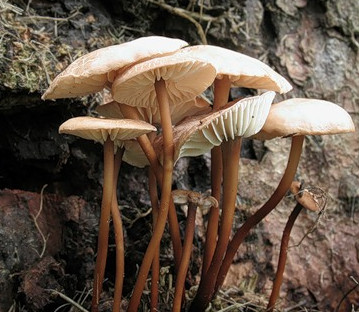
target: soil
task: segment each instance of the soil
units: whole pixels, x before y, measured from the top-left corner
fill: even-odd
[[[30,1],[15,0],[0,2],[0,296],[0,311],[76,311],[69,298],[86,309],[90,308],[103,170],[101,145],[57,133],[59,125],[72,116],[95,115],[94,110],[102,95],[94,95],[78,99],[50,101],[42,101],[41,96],[53,78],[75,59],[88,52],[106,46],[153,34],[181,38],[192,44],[208,43],[225,47],[256,57],[268,64],[289,80],[294,88],[286,97],[311,97],[325,99],[339,104],[350,113],[358,129],[359,125],[359,18],[359,3],[355,0],[321,0],[317,1],[295,0],[166,1],[168,7],[159,1],[34,0]],[[321,188],[328,198],[324,216],[305,212],[301,214],[293,231],[279,309],[285,311],[359,311],[359,190],[359,137],[357,133],[323,137],[307,137],[297,179],[312,187]],[[275,273],[282,230],[294,203],[293,198],[286,198],[280,206],[253,230],[239,250],[226,280],[225,288],[212,303],[212,311],[224,309],[242,311],[264,310]],[[286,162],[290,143],[286,138],[261,143],[248,140],[243,144],[235,228],[240,226],[271,194],[279,181]],[[147,192],[147,171],[123,164],[118,188],[119,206],[124,217],[126,247],[125,298],[129,296],[151,232],[150,201]],[[176,166],[173,187],[205,192],[210,189],[210,155],[180,160]],[[167,230],[161,244],[161,311],[169,310],[173,288],[173,259],[169,235]],[[199,277],[206,218],[205,214],[198,217],[190,272],[186,284],[190,297]],[[115,239],[111,233],[105,285],[100,310],[110,312],[114,280]],[[178,209],[181,231],[186,223],[185,211]],[[142,301],[145,312],[149,297],[147,291]],[[201,25],[205,36],[195,26],[193,19]],[[255,90],[239,90],[251,94]],[[277,95],[276,101],[285,98]]]

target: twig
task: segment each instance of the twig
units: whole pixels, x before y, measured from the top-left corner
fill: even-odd
[[[130,223],[127,226],[127,228],[131,228],[134,224],[136,222],[140,219],[145,217],[149,215],[152,211],[152,208],[149,208],[148,210],[143,213],[138,213],[134,219],[126,218],[128,217],[123,216],[124,221]]]
[[[38,211],[36,215],[35,216],[31,214],[32,217],[35,225],[43,241],[43,245],[41,253],[39,253],[36,251],[41,259],[43,256],[45,252],[48,238],[47,236],[46,238],[38,224],[37,220],[41,213],[43,208],[43,194],[44,190],[47,186],[47,184],[46,184],[42,187],[40,195],[40,206]]]
[[[352,292],[356,289],[359,285],[358,281],[352,276],[349,277],[354,281],[355,285],[350,289],[346,292],[340,301],[338,305],[335,310],[335,312],[338,312],[340,308],[341,305],[344,301],[349,295]]]
[[[7,2],[7,0],[4,1],[0,0],[0,12],[9,10],[17,14],[21,15],[23,13],[23,9],[20,8]]]
[[[31,15],[22,17],[21,19],[26,20],[38,20],[51,21],[62,22],[66,22],[81,13],[81,12],[77,10],[76,12],[75,12],[71,15],[65,18],[53,17],[49,16]]]
[[[195,20],[194,16],[200,20],[211,22],[216,18],[210,16],[196,13],[187,11],[187,10],[180,8],[173,7],[163,2],[160,2],[152,0],[148,0],[148,2],[159,6],[171,13],[179,16],[184,18],[188,20],[195,25],[197,30],[198,34],[200,37],[202,44],[207,44],[207,41],[206,36],[202,27],[200,23]]]
[[[90,312],[87,310],[79,304],[72,299],[67,296],[64,294],[54,289],[44,289],[46,290],[53,293],[54,294],[58,295],[58,296],[66,301],[70,304],[78,309],[83,312]]]

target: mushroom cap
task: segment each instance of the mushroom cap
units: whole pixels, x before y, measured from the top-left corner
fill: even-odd
[[[156,107],[158,104],[154,84],[156,80],[164,79],[170,103],[170,105],[183,103],[193,99],[200,94],[211,85],[215,78],[216,74],[215,68],[210,64],[193,58],[186,54],[176,53],[171,55],[156,58],[136,64],[124,72],[116,78],[112,85],[112,94],[115,101],[132,106],[145,107]]]
[[[124,142],[124,146],[125,150],[122,159],[125,162],[135,167],[142,168],[146,167],[146,166],[150,165],[148,160],[145,154],[137,141],[138,140],[129,140]]]
[[[283,77],[267,65],[259,60],[243,54],[225,48],[208,45],[199,45],[184,48],[180,51],[183,53],[187,52],[192,56],[203,60],[212,64],[216,68],[217,74],[217,78],[220,79],[225,75],[227,75],[234,86],[249,88],[272,90],[281,93],[285,93],[291,90],[292,87],[288,81]]]
[[[341,133],[354,132],[355,128],[352,120],[349,114],[342,108],[334,103],[322,100],[298,98],[293,98],[272,105],[267,119],[263,127],[260,132],[253,136],[254,139],[265,140],[269,140],[278,137],[287,137],[301,135],[313,135],[336,134]]]
[[[174,52],[179,49],[189,44],[183,40],[157,36],[150,36],[141,38],[128,42],[99,49],[85,55],[76,60],[54,79],[45,93],[43,94],[42,99],[48,99],[67,98],[87,95],[101,91],[108,82],[112,82],[117,71],[136,62],[150,58]]]
[[[219,146],[224,141],[232,140],[239,136],[244,137],[251,136],[259,131],[262,127],[267,117],[272,102],[275,95],[274,91],[269,91],[259,96],[250,97],[231,102],[218,111],[207,114],[187,118],[175,127],[173,133],[175,149],[174,155],[174,159],[177,160],[181,157],[190,156],[198,156],[207,152],[215,146]],[[158,136],[155,141],[155,150],[161,158],[162,142],[162,136]]]
[[[173,124],[176,124],[183,119],[188,116],[199,115],[197,114],[208,112],[210,109],[210,104],[205,98],[201,97],[196,97],[198,98],[176,105],[170,105],[170,111]],[[114,101],[103,104],[99,105],[96,110],[101,116],[109,118],[125,118],[120,108],[127,104],[121,104],[115,101]],[[156,107],[136,107],[142,120],[144,120],[152,124],[160,125],[160,114],[159,109],[156,105]]]
[[[301,183],[297,181],[293,181],[290,188],[291,193],[296,197],[297,202],[305,208],[309,210],[317,212],[322,209],[319,204],[315,199],[313,195],[306,189],[301,189]]]
[[[203,210],[207,210],[213,206],[218,208],[218,201],[214,198],[215,197],[202,195],[202,194],[197,192],[186,190],[173,190],[172,192],[172,196],[174,203],[174,204],[181,205],[185,205],[189,203],[190,202],[197,204],[197,206],[202,208]]]
[[[154,126],[143,121],[127,119],[111,119],[97,118],[86,116],[81,117],[77,117],[69,119],[62,124],[59,129],[59,133],[75,135],[85,139],[93,140],[102,144],[106,141],[108,137],[118,145],[122,146],[123,141],[133,139],[141,135],[158,130]]]

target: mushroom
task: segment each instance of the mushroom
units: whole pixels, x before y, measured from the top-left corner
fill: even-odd
[[[119,166],[118,163],[115,171],[114,159],[115,147],[122,147],[123,141],[132,139],[138,136],[153,131],[157,131],[155,127],[143,121],[123,119],[119,120],[113,119],[102,119],[90,117],[76,117],[68,120],[60,126],[59,132],[78,136],[82,138],[96,141],[104,144],[104,177],[99,230],[97,256],[94,276],[94,280],[92,304],[92,311],[98,311],[99,297],[101,293],[105,269],[108,243],[109,221],[111,208],[117,210],[112,212],[114,219],[114,225],[116,233],[116,238],[121,240],[123,237],[120,232],[122,227],[120,223],[118,208],[114,200],[117,200],[114,191],[116,189],[115,180],[118,174]],[[123,273],[122,276],[116,275],[116,292],[122,291]],[[119,246],[116,250],[122,253],[116,257],[118,262],[123,263],[123,249]],[[117,293],[114,306],[118,307],[121,293]],[[116,241],[117,245],[123,245],[123,241]],[[117,269],[121,266],[117,264]]]
[[[267,119],[261,131],[256,134],[252,138],[263,140],[267,140],[279,137],[292,137],[291,149],[289,154],[287,166],[282,178],[273,194],[263,206],[247,220],[236,232],[228,246],[227,251],[218,275],[215,287],[214,294],[222,284],[235,255],[240,245],[250,230],[271,212],[278,204],[289,189],[294,178],[299,161],[305,135],[320,135],[340,133],[354,132],[355,128],[352,120],[349,114],[339,106],[333,103],[321,100],[294,98],[272,105]]]
[[[172,192],[172,196],[175,204],[179,204],[183,205],[188,204],[188,211],[186,224],[185,231],[183,250],[181,261],[176,280],[175,287],[175,291],[173,303],[173,312],[180,312],[184,288],[185,280],[187,273],[189,265],[192,248],[194,234],[195,228],[195,220],[197,207],[200,207],[202,209],[208,209],[213,206],[218,207],[218,202],[213,196],[205,197],[200,194],[196,192],[189,191],[183,190],[176,190]]]
[[[172,124],[170,112],[170,106],[193,99],[200,94],[213,82],[215,75],[215,69],[211,65],[181,54],[173,54],[173,55],[161,57],[137,64],[132,67],[116,78],[112,86],[112,93],[113,97],[117,102],[124,103],[130,106],[149,107],[159,107],[164,142],[163,157],[163,169],[162,192],[158,219],[139,271],[136,283],[128,308],[129,311],[137,311],[142,293],[155,251],[160,242],[164,229],[167,218],[171,195],[173,163],[173,145]],[[150,143],[144,135],[137,139],[144,151],[147,149],[145,145]],[[127,118],[130,116],[125,114]]]
[[[228,100],[231,86],[260,89],[265,89],[283,93],[290,91],[292,87],[287,80],[261,61],[235,51],[220,47],[208,45],[199,45],[184,48],[180,51],[189,53],[194,56],[204,60],[210,63],[216,68],[217,74],[214,84],[214,97],[213,110],[216,111],[226,104]],[[212,195],[220,202],[223,170],[222,163],[222,152],[220,147],[214,147],[211,151],[211,181]],[[217,230],[219,216],[218,211],[212,210],[209,214],[209,219],[208,223],[210,236],[208,238],[208,245],[213,247],[207,252],[213,255],[217,237]],[[206,261],[202,267],[202,275],[205,274],[210,264]],[[213,257],[209,256],[205,259],[209,260]]]
[[[61,73],[56,77],[42,97],[42,100],[75,97],[82,96],[98,92],[102,90],[113,82],[115,76],[125,68],[135,63],[155,57],[172,53],[188,44],[185,41],[171,38],[156,36],[144,37],[128,42],[99,49],[89,53],[79,58],[72,63]]]
[[[318,203],[315,198],[314,194],[308,191],[308,189],[304,189],[302,184],[296,181],[294,181],[291,186],[291,192],[296,197],[297,203],[290,215],[284,228],[282,237],[281,242],[279,258],[278,262],[276,275],[273,284],[272,290],[266,311],[270,312],[274,311],[275,304],[279,295],[281,285],[283,280],[283,276],[287,257],[288,246],[290,237],[290,233],[299,214],[303,209],[303,208],[312,211],[318,212],[322,211],[325,207],[320,207]]]
[[[217,243],[209,266],[205,273],[201,278],[197,293],[191,305],[190,311],[202,311],[207,305],[212,296],[212,293],[230,237],[237,195],[238,176],[239,166],[240,150],[242,137],[251,136],[259,131],[263,125],[268,115],[271,104],[275,95],[274,91],[268,91],[262,95],[243,99],[238,102],[238,109],[233,116],[225,110],[226,106],[222,110],[213,113],[214,115],[224,111],[223,122],[220,118],[217,126],[212,126],[213,130],[209,126],[209,131],[204,135],[214,142],[221,143],[219,139],[221,133],[225,137],[221,145],[223,153],[223,192],[222,211],[220,228]],[[205,247],[209,246],[207,242]],[[242,112],[243,116],[239,117]],[[233,132],[233,128],[237,130]]]

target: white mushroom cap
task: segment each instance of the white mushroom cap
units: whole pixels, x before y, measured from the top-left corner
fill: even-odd
[[[192,56],[203,60],[212,64],[216,68],[217,74],[217,78],[221,79],[225,75],[227,75],[234,86],[250,88],[271,90],[281,93],[285,93],[291,90],[292,87],[288,81],[283,77],[267,65],[256,59],[234,51],[220,47],[208,45],[200,45],[196,46],[187,47],[181,50],[182,53],[187,52]]]
[[[334,103],[322,100],[298,98],[294,98],[272,105],[267,119],[263,127],[260,132],[253,136],[254,139],[265,140],[269,140],[278,137],[287,137],[299,135],[315,135],[334,134],[350,132],[354,132],[355,128],[352,120],[349,114],[342,108]]]
[[[99,142],[103,144],[107,139],[109,137],[117,146],[122,146],[123,142],[124,141],[133,139],[141,135],[158,130],[153,126],[143,121],[126,119],[107,119],[85,116],[83,117],[77,117],[69,119],[62,124],[59,129],[59,133],[71,134],[82,138]]]
[[[187,45],[187,42],[177,39],[155,36],[141,38],[125,43],[96,50],[81,57],[68,66],[65,70],[56,77],[42,97],[42,99],[52,99],[82,96],[101,91],[105,87],[108,82],[112,82],[117,71],[127,66],[140,61],[174,52],[179,49]]]
[[[196,115],[210,111],[210,104],[205,98],[201,97],[197,97],[196,99],[176,105],[170,105],[170,111],[173,124],[176,124],[183,119],[188,116]],[[115,101],[114,101],[99,105],[96,110],[101,116],[109,118],[125,118],[120,108],[127,105],[125,104],[121,104]],[[160,114],[159,109],[156,105],[156,107],[136,107],[142,120],[144,120],[152,124],[160,125]]]
[[[164,79],[170,103],[172,105],[182,103],[193,99],[200,94],[211,85],[215,78],[216,72],[212,65],[199,60],[194,59],[188,55],[180,53],[176,53],[171,55],[152,59],[145,62],[138,63],[130,68],[121,75],[116,78],[112,86],[112,92],[114,100],[131,106],[146,107],[154,107],[158,106],[154,84],[156,80]]]
[[[275,95],[274,91],[269,91],[259,96],[250,97],[237,101],[230,102],[218,111],[203,115],[187,118],[175,127],[173,132],[175,148],[175,152],[174,159],[177,160],[181,157],[190,156],[198,156],[207,152],[215,146],[219,146],[222,142],[239,137],[248,137],[260,131],[268,115],[271,104]],[[158,154],[161,158],[162,142],[162,138],[160,135],[155,141],[155,148]]]

